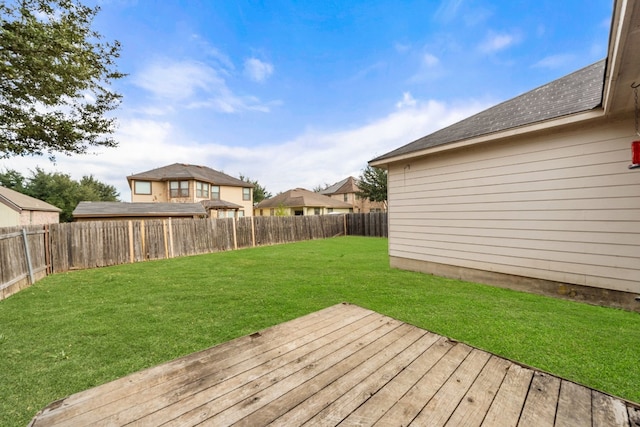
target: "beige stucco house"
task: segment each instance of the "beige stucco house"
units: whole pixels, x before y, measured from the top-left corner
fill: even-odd
[[[333,199],[342,201],[351,204],[354,213],[359,213],[382,212],[386,211],[386,207],[384,203],[380,202],[373,202],[365,198],[362,198],[358,196],[360,189],[355,178],[350,176],[334,184],[319,192],[320,193]]]
[[[351,204],[343,201],[333,199],[327,196],[301,188],[295,188],[279,194],[272,198],[263,200],[254,207],[254,216],[283,216],[306,215],[318,215],[348,213],[353,212],[353,208]]]
[[[210,217],[236,217],[251,216],[253,211],[253,185],[205,166],[176,163],[166,166],[136,174],[127,177],[132,196],[131,201],[151,203],[157,202],[172,203],[202,203]]]
[[[638,139],[634,122],[634,83],[640,83],[640,2],[616,0],[607,58],[567,76],[505,102],[372,160],[370,165],[388,169],[389,221],[389,253],[392,266],[446,276],[605,303],[636,310],[640,307],[640,226],[640,169],[631,169],[631,142]]]
[[[0,186],[0,227],[6,227],[47,224],[59,222],[59,216],[61,209],[43,201],[26,195],[5,187]]]

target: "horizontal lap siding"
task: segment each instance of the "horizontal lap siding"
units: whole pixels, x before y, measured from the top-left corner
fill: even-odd
[[[617,124],[537,137],[476,146],[391,165],[389,169],[389,210],[390,256],[616,290],[640,292],[640,171],[627,169],[630,159],[630,142],[633,138],[633,122],[618,122]]]

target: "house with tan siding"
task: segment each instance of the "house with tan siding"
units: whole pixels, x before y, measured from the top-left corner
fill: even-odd
[[[355,178],[350,176],[330,186],[319,192],[321,194],[329,197],[333,199],[342,201],[351,204],[354,213],[383,212],[387,210],[383,202],[373,202],[367,199],[359,196],[360,189]]]
[[[0,227],[6,227],[47,224],[59,222],[59,215],[62,210],[48,203],[5,187],[0,186]]]
[[[131,175],[127,177],[132,196],[131,201],[135,203],[203,203],[208,215],[212,217],[236,217],[251,216],[253,211],[253,184],[246,182],[205,166],[177,163],[155,169]]]
[[[562,296],[640,311],[640,169],[631,167],[631,142],[640,138],[636,132],[633,83],[640,83],[640,2],[619,1],[615,3],[607,58],[564,77],[410,143],[370,161],[370,165],[388,169],[389,247],[390,263],[394,267],[535,292]]]
[[[309,215],[320,215],[346,213],[354,212],[351,204],[314,192],[301,188],[297,188],[286,191],[268,199],[263,200],[254,207],[254,216],[286,216]]]

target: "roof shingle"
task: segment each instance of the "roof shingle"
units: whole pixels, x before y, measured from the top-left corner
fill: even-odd
[[[151,180],[164,181],[176,179],[193,179],[217,185],[221,185],[241,187],[254,188],[253,184],[246,182],[205,166],[177,163],[176,163],[126,177],[128,181],[135,180]]]
[[[176,216],[174,217],[183,216],[206,215],[206,211],[202,203],[157,203],[159,202],[145,203],[109,202],[94,202],[82,201],[78,205],[72,214],[74,218],[79,217],[147,217],[158,216],[165,217]]]
[[[44,211],[61,212],[62,210],[57,207],[38,199],[29,196],[8,188],[0,186],[0,200],[20,210]]]
[[[602,105],[606,60],[602,60],[580,70],[488,109],[468,118],[419,139],[372,160],[377,161],[422,150],[440,145],[477,137],[578,113],[592,110]]]
[[[265,199],[256,205],[255,208],[276,208],[281,206],[286,207],[317,207],[340,208],[352,208],[352,205],[329,197],[324,195],[300,188],[296,188],[277,195],[269,199]]]

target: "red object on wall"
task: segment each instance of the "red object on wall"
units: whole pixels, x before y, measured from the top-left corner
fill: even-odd
[[[636,165],[640,165],[640,141],[633,141],[632,144],[632,164]]]

